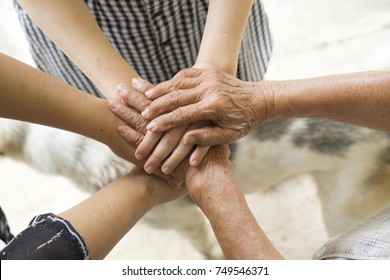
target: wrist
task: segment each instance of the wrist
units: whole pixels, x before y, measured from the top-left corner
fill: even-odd
[[[274,118],[289,118],[312,117],[318,117],[314,105],[317,104],[315,94],[316,89],[310,86],[310,81],[306,80],[288,80],[284,81],[276,81],[270,82],[273,84],[274,114]],[[318,108],[322,108],[324,104],[320,102]]]
[[[105,68],[100,68],[98,73],[93,74],[98,78],[94,82],[97,87],[100,91],[107,99],[114,100],[119,99],[119,97],[116,93],[116,88],[118,84],[125,84],[126,88],[132,89],[132,79],[139,77],[138,73],[118,54],[116,59],[111,59],[111,60]]]
[[[132,189],[131,192],[137,194],[137,198],[142,201],[145,210],[147,211],[151,209],[155,206],[161,203],[161,194],[158,190],[160,189],[159,184],[164,184],[165,181],[153,175],[145,173],[141,168],[135,167],[126,175],[122,178],[127,181],[126,182],[127,187]]]
[[[95,107],[95,111],[101,116],[106,116],[100,119],[99,125],[96,125],[94,135],[94,139],[103,143],[107,145],[111,148],[116,145],[116,140],[121,138],[118,131],[118,127],[125,123],[117,117],[117,116],[113,114],[109,106],[109,101],[102,99],[95,100],[97,104]]]
[[[277,104],[278,91],[276,83],[277,82],[265,81],[254,83],[249,83],[249,87],[253,97],[253,103],[255,107],[256,113],[257,114],[256,119],[259,120],[258,126],[265,121],[273,119],[279,117],[278,113],[279,115]]]
[[[193,67],[193,68],[200,69],[214,69],[228,73],[234,75],[236,75],[237,67],[237,61],[236,63],[232,62],[229,60],[219,59],[215,61],[211,59],[202,59],[198,58],[196,62]]]
[[[198,167],[189,167],[185,180],[188,191],[193,199],[203,211],[207,211],[207,208],[218,204],[217,200],[229,195],[230,191],[239,188],[235,178],[233,168],[230,162],[224,154],[219,154],[216,150],[220,146],[214,146],[209,151],[207,156]]]

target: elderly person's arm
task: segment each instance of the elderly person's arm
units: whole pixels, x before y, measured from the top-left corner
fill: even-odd
[[[205,145],[214,145],[224,143],[230,143],[246,135],[265,121],[274,118],[298,118],[302,117],[323,118],[372,128],[386,131],[390,131],[389,119],[390,94],[390,71],[343,74],[296,80],[276,81],[263,81],[254,83],[241,81],[231,75],[218,71],[188,69],[178,77],[156,86],[149,97],[155,100],[147,107],[148,114],[144,114],[151,122],[147,128],[154,132],[160,132],[176,126],[201,120],[209,120],[215,125],[187,132],[184,138],[184,142]],[[182,89],[184,82],[186,86]]]
[[[188,190],[191,196],[207,217],[212,227],[224,255],[226,259],[282,259],[282,257],[272,244],[256,221],[235,178],[232,166],[228,158],[229,155],[227,146],[214,146],[210,150],[205,160],[197,167],[190,167],[186,176],[186,182]]]

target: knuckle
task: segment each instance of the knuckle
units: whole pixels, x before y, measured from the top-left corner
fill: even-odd
[[[143,96],[141,96],[139,102],[141,110],[143,110],[147,108],[151,103],[151,102],[152,101],[147,98]]]
[[[124,121],[133,127],[133,114],[131,109],[129,108],[127,108],[122,111],[121,112],[121,116]]]
[[[144,137],[142,134],[137,133],[134,138],[134,144],[136,147],[143,141]]]
[[[132,100],[135,106],[133,107],[140,107],[144,106],[146,102],[145,97],[141,94],[135,91],[132,91]]]
[[[172,80],[178,79],[179,77],[179,79],[185,76],[186,74],[186,70],[188,69],[184,69],[178,72],[174,75]]]
[[[135,131],[131,128],[128,128],[124,134],[123,135],[123,136],[125,139],[127,141],[132,144],[132,145],[137,146],[141,143],[144,137],[143,136],[143,135]]]
[[[131,100],[132,101],[134,97],[134,91],[132,90],[128,90],[126,95],[122,96],[122,97],[126,102],[130,104]]]
[[[138,109],[143,109],[147,107],[150,103],[151,101],[145,96],[137,91],[133,90],[131,90],[127,96],[126,95],[125,101],[132,106]]]
[[[181,81],[181,77],[174,77],[176,78],[172,79],[172,81],[170,89],[172,91],[178,88],[180,88]]]
[[[135,118],[134,122],[134,126],[137,131],[142,133],[145,132],[147,124],[147,122],[141,115],[137,115]]]
[[[171,104],[176,108],[183,104],[184,98],[183,94],[178,93],[180,92],[175,91],[173,92],[172,93]]]
[[[217,112],[215,104],[211,102],[209,103],[203,102],[205,103],[200,104],[199,108],[198,106],[197,115],[198,113],[200,117],[205,120],[215,120],[216,118]]]
[[[171,116],[171,121],[173,122],[177,121],[181,121],[185,119],[185,115],[183,109],[180,107],[178,108],[174,111],[173,112]]]

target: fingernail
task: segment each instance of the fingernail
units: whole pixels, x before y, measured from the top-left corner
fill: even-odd
[[[147,165],[149,166],[145,166],[144,168],[147,173],[152,174],[154,170],[153,166]]]
[[[198,166],[199,162],[196,160],[192,160],[190,163],[190,165],[194,167]]]
[[[144,158],[144,155],[140,153],[136,153],[135,155],[136,159],[141,160],[145,159]]]
[[[196,140],[193,136],[184,136],[183,141],[184,144],[194,144]]]
[[[162,167],[162,172],[165,174],[170,174],[171,173],[171,169],[167,167]]]
[[[139,78],[135,78],[132,80],[131,81],[134,87],[135,88],[139,91],[142,91],[142,88],[143,84],[141,79]]]
[[[141,114],[142,116],[146,118],[149,113],[149,109],[147,107]]]
[[[145,94],[148,98],[149,97],[151,96],[153,92],[153,88],[145,92]]]
[[[155,121],[153,121],[149,123],[146,128],[149,130],[150,130],[156,127],[156,125],[157,125]]]
[[[113,101],[109,101],[110,108],[114,111],[117,111],[120,107],[121,106],[120,102],[119,102],[115,100]]]
[[[121,135],[126,135],[127,129],[127,127],[125,126],[122,126],[118,127],[118,130]]]
[[[126,96],[128,92],[128,88],[123,84],[118,84],[117,86],[118,94],[122,97],[126,97]]]

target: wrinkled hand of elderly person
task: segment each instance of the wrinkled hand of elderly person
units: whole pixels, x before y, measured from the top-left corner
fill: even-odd
[[[273,96],[272,89],[267,82],[254,83],[241,81],[234,76],[224,72],[211,69],[197,69],[192,68],[182,70],[171,79],[156,86],[145,93],[153,102],[146,107],[142,114],[145,118],[151,121],[147,127],[151,131],[156,133],[165,131],[171,128],[204,120],[212,121],[213,126],[203,127],[186,132],[183,141],[188,144],[208,145],[229,144],[246,135],[266,120],[271,118],[273,114]]]
[[[166,174],[170,174],[180,163],[183,160],[189,155],[189,163],[193,166],[198,165],[207,153],[209,147],[200,145],[182,143],[182,136],[188,131],[201,127],[206,126],[208,123],[203,121],[188,125],[180,126],[160,133],[156,133],[148,130],[139,144],[135,152],[135,157],[140,161],[145,160],[144,169],[149,173],[154,173],[157,168],[161,166],[161,171]],[[126,116],[133,117],[135,110],[142,111],[146,108],[145,104],[152,102],[142,93],[154,86],[146,81],[138,78],[132,79],[133,89],[128,88],[123,84],[118,85],[117,92],[121,98],[123,103],[130,106],[124,110]],[[136,121],[136,123],[143,123],[143,121]],[[123,117],[122,120],[127,121]],[[114,110],[118,117],[120,117]],[[144,121],[146,120],[141,117]]]

